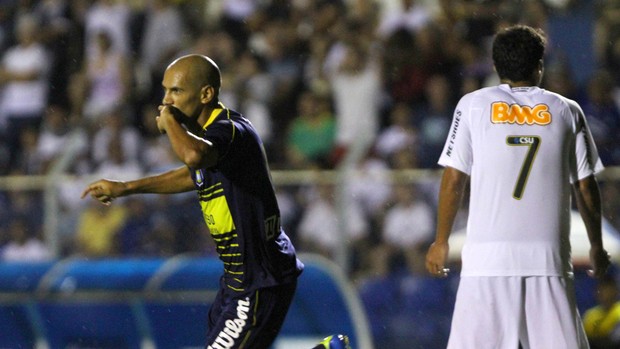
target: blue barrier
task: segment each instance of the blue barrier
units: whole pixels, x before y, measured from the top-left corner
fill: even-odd
[[[169,259],[121,259],[93,260],[68,259],[47,263],[5,263],[0,265],[0,347],[23,348],[92,348],[139,349],[156,348],[167,349],[203,347],[208,309],[216,294],[222,269],[221,263],[217,259],[188,256],[179,256]],[[321,338],[334,333],[347,333],[355,349],[373,348],[370,333],[359,298],[340,271],[330,262],[315,256],[301,256],[307,268],[300,278],[298,290],[280,336],[284,338]]]

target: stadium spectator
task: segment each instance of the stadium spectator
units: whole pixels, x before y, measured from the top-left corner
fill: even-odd
[[[210,57],[218,62],[223,62],[220,68],[224,73],[234,68],[240,49],[238,45],[229,33],[218,27],[207,26],[204,30],[198,32],[194,38],[177,52],[177,55],[200,54]],[[223,95],[228,91],[222,91]]]
[[[8,230],[10,240],[0,248],[0,259],[4,262],[38,262],[51,260],[52,256],[51,252],[45,243],[37,236],[39,232],[31,230],[26,217],[13,217],[9,225]]]
[[[317,253],[334,260],[342,247],[342,241],[346,241],[351,253],[351,260],[346,262],[354,266],[364,264],[359,260],[366,257],[370,242],[370,226],[364,211],[356,200],[347,197],[347,202],[343,208],[343,212],[339,211],[336,204],[335,185],[327,183],[320,183],[307,194],[315,196],[309,200],[305,206],[297,230],[297,234],[300,244],[300,248],[305,251]]]
[[[332,43],[332,38],[328,35],[314,33],[308,40],[308,51],[302,67],[302,75],[301,77],[303,85],[308,89],[317,91],[329,91],[330,87],[328,80],[328,73],[325,68],[327,56]]]
[[[328,97],[319,93],[312,91],[306,91],[301,93],[298,100],[297,116],[292,119],[287,134],[286,153],[288,164],[294,168],[321,168],[326,169],[331,167],[330,161],[330,157],[334,148],[335,138],[335,129],[336,123],[335,118],[332,112]]]
[[[412,33],[414,33],[422,28],[434,19],[429,6],[418,0],[400,0],[398,6],[394,6],[385,10],[383,15],[377,28],[377,34],[381,37],[388,37],[398,30],[406,30]]]
[[[375,142],[375,148],[378,155],[385,159],[389,159],[396,152],[403,149],[413,153],[418,153],[420,139],[419,130],[414,126],[413,122],[414,116],[412,108],[406,103],[400,102],[393,105],[389,112],[389,120],[386,126],[382,128]]]
[[[177,229],[172,222],[163,215],[152,214],[151,229],[149,233],[148,238],[141,241],[140,251],[142,255],[165,258],[169,258],[182,253],[193,252],[194,249],[186,251],[178,248],[177,239]]]
[[[369,221],[371,234],[371,241],[376,241],[380,234],[375,233],[379,231],[385,210],[389,203],[392,191],[389,160],[381,157],[377,155],[373,148],[368,151],[368,152],[355,166],[356,171],[350,174],[345,184],[345,195],[356,202],[360,206],[364,213],[364,217]]]
[[[102,258],[117,255],[118,251],[117,240],[117,235],[127,219],[129,212],[124,203],[120,202],[111,207],[103,207],[94,201],[89,204],[80,212],[76,226],[76,230],[73,235],[73,245],[68,247],[74,254],[88,258]]]
[[[431,72],[426,71],[421,60],[423,56],[418,54],[416,39],[413,34],[406,30],[402,29],[395,32],[382,41],[384,52],[382,55],[382,88],[390,99],[393,104],[401,102],[412,105],[421,100],[425,83],[428,75]]]
[[[273,134],[286,134],[286,128],[294,114],[290,112],[296,108],[295,102],[299,93],[300,85],[302,79],[303,63],[298,40],[295,34],[294,23],[286,19],[274,16],[252,33],[248,49],[252,50],[264,60],[264,72],[271,77],[273,85],[269,104],[273,129]],[[282,150],[284,138],[275,137],[272,141],[279,142],[278,147]],[[274,154],[277,161],[283,157],[283,152],[279,151]]]
[[[445,138],[448,132],[452,114],[453,102],[453,92],[450,86],[449,79],[444,75],[436,74],[429,77],[424,88],[424,100],[416,106],[414,114],[416,116],[414,122],[420,131],[421,141],[417,150],[419,157],[419,167],[426,168],[432,168],[442,150]]]
[[[250,35],[246,24],[256,13],[259,9],[260,5],[256,2],[251,0],[225,0],[220,4],[219,21],[221,26],[240,45],[246,45]]]
[[[591,129],[604,164],[611,166],[616,165],[620,165],[620,150],[617,137],[620,132],[620,106],[616,104],[613,94],[614,90],[614,81],[612,76],[606,71],[596,71],[590,78],[586,86],[587,90],[586,98],[582,103],[584,112],[588,118],[591,125]]]
[[[155,218],[150,211],[152,207],[149,207],[148,201],[141,198],[129,197],[125,203],[127,210],[127,219],[125,220],[115,236],[115,246],[117,246],[119,255],[131,257],[148,255],[152,252],[152,248],[147,248],[150,239],[152,238],[151,233],[155,228],[153,223]]]
[[[11,15],[10,10],[11,4],[4,2],[0,3],[0,52],[2,52],[9,46],[11,41],[13,38],[12,28],[11,27],[12,23],[10,19]]]
[[[115,177],[120,180],[134,178],[143,175],[143,169],[137,158],[133,158],[126,155],[127,151],[124,145],[123,140],[119,134],[114,134],[106,143],[102,143],[101,147],[105,145],[108,151],[104,160],[99,163],[96,167],[95,173],[99,176],[104,178]],[[95,146],[99,146],[96,142]]]
[[[597,305],[585,311],[583,319],[586,333],[591,349],[611,349],[620,347],[620,307],[619,290],[617,282],[613,275],[607,275],[598,281],[595,290],[595,296],[597,301]]]
[[[460,80],[452,81],[461,86],[460,91],[461,95],[474,91],[485,86],[491,85],[496,82],[491,80],[497,78],[493,70],[492,65],[488,58],[488,53],[485,47],[467,41],[463,42],[459,42],[455,44],[458,45],[458,54],[454,54],[460,62],[458,65],[460,68]],[[453,38],[449,38],[447,41],[456,40]],[[442,72],[438,74],[446,74]]]
[[[113,158],[118,156],[118,151],[122,151],[122,159],[121,163],[131,163],[133,168],[140,168],[141,164],[139,163],[142,146],[142,138],[140,134],[134,126],[129,124],[126,109],[122,105],[117,108],[111,109],[101,116],[101,124],[94,132],[90,146],[92,159],[95,169],[97,169],[105,162],[117,162],[121,159]],[[113,146],[112,142],[119,142]]]
[[[386,210],[381,231],[381,241],[391,248],[392,253],[403,255],[409,266],[423,266],[422,259],[419,257],[424,255],[423,249],[425,249],[433,237],[434,221],[434,209],[421,194],[418,188],[410,184],[397,184],[393,190],[393,205]],[[418,267],[418,270],[411,270],[411,272],[419,273],[421,271]]]
[[[72,131],[79,135],[80,141],[74,141],[82,144],[81,148],[78,152],[79,156],[83,156],[88,150],[88,142],[86,138],[86,133],[71,127],[75,126],[71,123],[68,109],[62,105],[51,103],[46,109],[45,115],[38,139],[37,148],[38,159],[42,162],[40,163],[42,173],[47,173],[54,161],[58,159],[68,147],[71,139]]]
[[[183,14],[176,3],[170,0],[154,0],[148,2],[141,16],[143,24],[138,31],[138,42],[139,54],[136,58],[137,64],[135,70],[137,75],[143,75],[136,80],[143,83],[136,86],[138,90],[136,98],[142,99],[139,101],[146,104],[151,100],[159,97],[161,89],[160,83],[165,69],[170,60],[185,46],[190,39],[188,29],[184,22]]]
[[[95,47],[80,72],[72,75],[71,88],[72,94],[71,98],[72,114],[80,117],[88,129],[93,129],[101,126],[102,120],[105,115],[122,107],[126,110],[131,87],[133,82],[133,75],[130,69],[127,55],[114,47],[111,34],[105,31],[101,31],[95,34]]]
[[[38,143],[39,131],[33,127],[29,127],[20,130],[18,144],[18,150],[15,155],[11,167],[11,174],[32,175],[37,175],[41,173],[41,160],[38,151]]]
[[[608,70],[614,78],[614,83],[617,88],[620,84],[620,4],[612,0],[604,0],[597,4],[596,10],[597,12],[597,20],[593,23],[595,30],[593,37],[594,43],[593,52],[597,60],[598,65],[602,69]]]
[[[610,224],[611,224],[613,228],[620,232],[620,182],[617,180],[609,180],[602,183],[601,188],[601,193],[603,208],[604,213],[605,211],[605,217]]]
[[[12,164],[20,149],[19,138],[23,129],[31,128],[38,130],[42,121],[45,109],[48,103],[49,73],[51,66],[49,54],[45,48],[37,39],[37,34],[41,28],[35,17],[28,15],[22,15],[17,20],[17,43],[6,50],[2,56],[0,68],[0,86],[2,92],[0,99],[0,125],[4,125],[6,140],[10,151]]]
[[[550,91],[554,92],[575,100],[582,98],[581,92],[573,74],[566,60],[559,59],[557,60],[546,64],[544,78],[543,76],[542,86]]]
[[[41,29],[38,34],[41,41],[46,47],[50,54],[51,66],[49,77],[50,85],[49,96],[49,100],[56,104],[67,106],[69,102],[67,91],[69,76],[79,69],[79,65],[67,64],[67,62],[77,62],[83,49],[79,36],[80,32],[77,27],[77,24],[73,22],[71,7],[68,0],[41,0],[37,2],[32,2],[32,8],[31,13],[39,20]]]
[[[115,0],[95,0],[85,8],[84,19],[84,59],[87,61],[97,58],[100,42],[100,33],[107,33],[111,51],[128,57],[131,52],[132,47],[131,42],[130,27],[132,11],[127,2]]]
[[[222,98],[224,104],[238,105],[239,111],[248,117],[257,131],[269,153],[273,151],[272,143],[276,137],[273,131],[274,126],[271,114],[270,106],[273,98],[273,92],[276,85],[275,80],[271,75],[266,73],[265,60],[247,49],[242,51],[236,61],[236,66],[229,71],[234,73],[228,81],[231,88],[226,96],[226,99]]]
[[[330,81],[336,119],[336,144],[337,150],[334,160],[337,164],[350,151],[354,148],[359,148],[364,154],[371,146],[379,132],[380,122],[380,112],[382,107],[381,90],[381,80],[379,60],[374,45],[374,39],[365,34],[368,30],[364,28],[364,24],[360,23],[356,20],[350,20],[345,23],[340,43],[332,48],[333,54],[343,56],[334,58],[333,65],[327,65]],[[359,38],[352,37],[360,34]]]

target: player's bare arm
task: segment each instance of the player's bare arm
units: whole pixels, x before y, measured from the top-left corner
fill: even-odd
[[[584,222],[590,243],[590,259],[593,269],[588,273],[597,279],[606,273],[610,265],[610,257],[603,245],[602,235],[601,200],[599,187],[596,179],[593,175],[585,178],[575,183],[573,187],[577,205],[581,216]]]
[[[187,166],[183,166],[178,168],[158,175],[146,177],[130,181],[118,181],[105,179],[101,179],[90,184],[86,187],[81,196],[83,198],[88,195],[106,205],[110,205],[114,198],[140,193],[171,194],[185,192],[195,189]]]
[[[469,177],[464,173],[451,167],[446,167],[443,173],[440,188],[439,200],[437,218],[437,227],[435,240],[430,246],[426,256],[426,267],[428,272],[436,276],[446,276],[448,271],[446,267],[449,249],[449,245],[448,241],[459,209],[464,195],[465,185]]]

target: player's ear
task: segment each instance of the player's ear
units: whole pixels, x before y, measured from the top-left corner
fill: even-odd
[[[214,100],[215,96],[215,89],[210,85],[206,85],[201,88],[200,100],[201,99],[202,104],[210,104],[210,102]]]
[[[539,85],[541,84],[544,72],[544,62],[541,58],[539,61],[537,69],[535,73],[537,81],[537,85]]]

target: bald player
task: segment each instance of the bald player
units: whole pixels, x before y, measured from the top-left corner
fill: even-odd
[[[262,142],[251,123],[236,111],[226,108],[218,99],[221,83],[220,69],[210,58],[199,55],[187,55],[174,60],[166,69],[163,79],[164,97],[156,118],[159,131],[167,136],[174,152],[185,165],[165,173],[125,182],[102,179],[88,185],[81,197],[89,196],[109,206],[115,198],[140,193],[170,194],[195,190],[206,222],[224,267],[219,291],[209,311],[206,349],[268,348],[274,341],[280,330],[296,289],[297,279],[303,269],[303,264],[297,259],[294,247],[280,225],[280,215]]]
[[[605,274],[611,261],[601,238],[601,207],[599,190],[595,174],[603,169],[583,112],[577,103],[555,93],[540,88],[546,40],[541,30],[525,26],[514,26],[502,30],[495,36],[492,52],[495,67],[501,81],[499,86],[487,87],[463,96],[456,107],[450,132],[438,163],[445,167],[440,188],[436,239],[427,252],[426,267],[435,276],[445,276],[448,251],[448,240],[466,184],[470,180],[470,200],[466,242],[462,251],[462,267],[448,347],[452,349],[516,348],[543,348],[586,349],[588,345],[575,301],[569,237],[570,229],[571,190],[585,223],[591,246],[592,276],[599,277]]]

